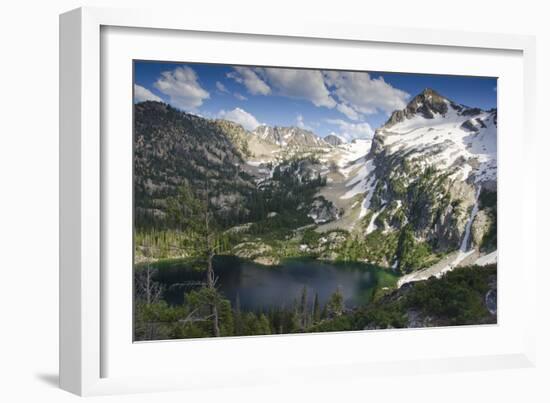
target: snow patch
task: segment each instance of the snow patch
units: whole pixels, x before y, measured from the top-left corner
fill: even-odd
[[[469,120],[451,107],[446,114],[436,114],[433,119],[427,119],[418,115],[400,122],[381,132],[384,137],[384,145],[389,148],[390,153],[405,152],[412,158],[417,157],[421,159],[424,166],[433,165],[441,169],[453,168],[457,170],[451,177],[455,179],[466,180],[472,175],[476,183],[496,179],[497,159],[497,128],[494,121],[494,115],[490,112],[482,112]],[[470,122],[469,127],[463,127],[463,122]],[[475,173],[471,163],[476,165]]]
[[[375,166],[373,160],[369,160],[364,164],[360,167],[355,176],[346,183],[346,187],[353,187],[349,190],[339,198],[343,199],[349,199],[359,194],[365,193],[371,186],[374,179],[374,175],[370,175],[374,172]]]
[[[341,168],[347,167],[351,164],[355,163],[359,159],[366,156],[370,150],[372,143],[372,139],[357,139],[350,143],[342,144],[336,147],[337,152],[339,153],[337,165]]]
[[[475,265],[484,266],[491,264],[497,264],[497,256],[498,258],[497,250],[494,251],[481,257],[479,257],[474,263]]]
[[[366,230],[366,233],[367,235],[373,232],[377,229],[377,227],[375,223],[376,218],[383,212],[386,207],[387,206],[383,206],[381,209],[373,214]]]

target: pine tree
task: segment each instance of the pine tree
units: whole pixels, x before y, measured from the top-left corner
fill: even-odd
[[[344,308],[343,295],[339,286],[331,296],[328,302],[326,307],[327,309],[327,313],[329,317],[336,317],[342,315]]]
[[[318,295],[319,294],[315,293],[313,308],[313,322],[314,324],[319,322],[321,318],[321,314]]]
[[[328,307],[327,305],[329,304],[325,304],[321,313],[321,319],[327,319],[328,317]]]
[[[267,316],[263,313],[259,316],[258,321],[258,334],[266,335],[271,334],[271,329],[269,321]]]
[[[235,334],[238,335],[243,335],[243,323],[240,305],[240,298],[239,293],[237,293],[235,302],[234,317],[234,324]]]
[[[205,177],[204,188],[202,198],[196,196],[187,182],[185,182],[180,186],[178,195],[167,200],[169,214],[176,223],[178,223],[182,231],[188,231],[193,237],[195,241],[193,250],[196,256],[206,260],[206,288],[210,291],[204,295],[210,295],[211,300],[205,302],[209,305],[212,329],[212,333],[216,337],[220,336],[219,296],[216,287],[216,279],[213,266],[213,260],[216,252],[218,252],[220,247],[219,238],[220,235],[210,205],[210,199],[209,178]]]
[[[300,308],[301,325],[301,329],[304,330],[307,326],[308,319],[307,304],[307,289],[305,285],[304,286],[302,290]]]

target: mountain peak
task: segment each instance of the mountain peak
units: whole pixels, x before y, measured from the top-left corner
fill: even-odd
[[[424,89],[419,95],[421,95],[425,97],[433,96],[442,97],[438,92],[431,88],[428,87]]]
[[[406,108],[415,113],[419,111],[424,115],[429,115],[431,116],[423,116],[429,118],[433,118],[430,114],[429,112],[446,113],[447,107],[451,102],[446,98],[434,90],[430,88],[425,88],[422,92],[413,98],[409,103]]]
[[[419,115],[427,119],[433,119],[437,115],[446,115],[450,106],[457,110],[457,107],[454,103],[431,88],[425,88],[424,90],[413,98],[411,100],[403,110],[394,111],[384,126],[389,127],[406,119]]]
[[[346,140],[339,136],[331,133],[323,138],[324,141],[329,144],[333,146],[337,146],[346,143]]]

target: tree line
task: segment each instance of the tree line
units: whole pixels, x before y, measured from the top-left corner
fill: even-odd
[[[162,297],[163,287],[154,280],[158,270],[147,264],[135,277],[136,298],[134,308],[134,340],[152,340],[232,336],[284,334],[316,331],[316,327],[341,316],[346,312],[342,291],[338,287],[322,307],[317,293],[310,297],[304,285],[299,297],[295,299],[290,307],[272,307],[266,310],[252,311],[241,310],[240,298],[237,294],[234,305],[215,287],[211,287],[207,284],[199,284],[193,289],[185,293],[184,303],[180,305],[169,305]]]

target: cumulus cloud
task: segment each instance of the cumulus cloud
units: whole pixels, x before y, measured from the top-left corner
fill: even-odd
[[[333,133],[342,137],[348,141],[358,138],[369,138],[373,136],[374,132],[370,125],[365,122],[353,123],[340,119],[326,119],[327,123],[332,124],[338,126],[338,130]]]
[[[218,90],[219,91],[223,93],[229,93],[229,92],[226,88],[221,82],[217,81],[215,85]]]
[[[174,68],[174,70],[161,73],[161,77],[154,84],[157,89],[169,97],[169,103],[174,106],[181,109],[194,109],[202,105],[203,101],[209,98],[210,94],[200,85],[196,72],[188,66]]]
[[[410,95],[404,91],[395,88],[381,77],[373,78],[366,72],[343,72],[300,69],[235,67],[227,76],[246,87],[248,92],[253,95],[268,95],[272,94],[297,99],[306,100],[318,107],[335,108],[350,120],[359,121],[366,115],[383,112],[389,114],[395,110],[404,108]]]
[[[291,98],[307,100],[319,107],[334,108],[337,104],[326,87],[322,72],[318,70],[288,69],[282,68],[259,68],[235,67],[233,71],[227,74],[228,77],[245,86],[250,94],[255,95],[265,95],[274,94]]]
[[[236,96],[234,97],[241,101],[244,101],[248,99],[247,97],[237,92],[236,92],[232,95]]]
[[[244,67],[234,67],[234,71],[227,73],[227,77],[228,77],[245,86],[250,94],[255,95],[267,95],[271,93],[271,89],[268,84],[265,83],[252,68]]]
[[[357,120],[361,114],[371,114],[382,112],[388,114],[397,109],[403,109],[410,95],[404,91],[398,89],[385,82],[383,77],[376,78],[372,78],[369,73],[363,72],[349,72],[327,71],[324,74],[325,82],[339,102],[338,110],[345,114],[350,119]]]
[[[257,127],[261,125],[258,121],[253,115],[246,111],[240,108],[236,108],[230,111],[221,110],[219,113],[219,118],[226,119],[232,121],[241,125],[246,129],[252,131]]]
[[[288,69],[278,68],[263,68],[258,70],[260,75],[276,90],[277,94],[293,98],[308,100],[318,107],[323,106],[328,108],[332,108],[336,106],[335,100],[331,97],[330,93],[325,84],[322,72],[318,70]]]
[[[361,116],[351,107],[345,104],[338,104],[336,108],[347,117],[351,120],[357,121]]]
[[[149,90],[146,88],[136,84],[134,86],[134,102],[154,101],[163,102],[163,100],[159,97],[154,94]]]

